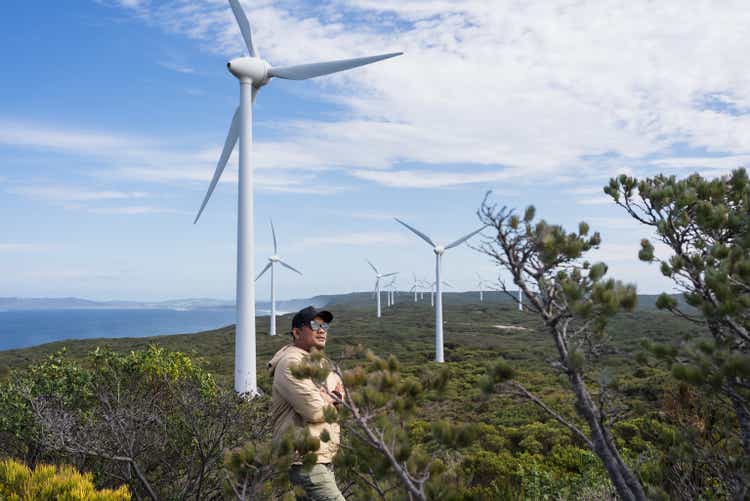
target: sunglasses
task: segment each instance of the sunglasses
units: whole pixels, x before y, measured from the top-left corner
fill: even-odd
[[[321,329],[327,332],[329,329],[329,324],[325,322],[320,322],[313,320],[311,320],[309,324],[311,329],[314,331],[317,331]]]

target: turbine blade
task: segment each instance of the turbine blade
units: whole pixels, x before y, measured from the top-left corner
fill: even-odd
[[[486,226],[483,226],[483,227],[461,238],[450,244],[445,247],[446,250],[455,247],[459,245],[473,236],[486,228]]]
[[[377,274],[379,274],[379,272],[375,266],[368,260],[366,258],[366,260],[371,267],[375,272]]]
[[[229,3],[240,29],[241,33],[249,52],[250,57],[260,57],[258,52],[255,48],[252,37],[252,31],[248,20],[238,0],[229,0]]]
[[[301,272],[293,267],[284,262],[280,260],[278,262],[285,267],[301,275],[303,275],[302,272]]]
[[[201,206],[194,221],[194,225],[198,221],[219,180],[238,138],[239,132],[240,108],[238,107],[235,111],[225,143],[219,160],[210,184]]]
[[[274,254],[276,254],[278,253],[277,246],[277,240],[276,238],[275,231],[272,219],[270,221],[272,231],[274,250]]]
[[[272,262],[269,262],[263,269],[256,277],[255,281],[256,281],[272,266]]]
[[[393,273],[389,273],[381,275],[380,277],[383,278],[390,276],[396,275],[400,272],[391,272]]]
[[[445,281],[441,281],[442,284],[449,287],[454,288],[456,288],[453,285]]]
[[[273,67],[269,69],[269,76],[294,80],[302,80],[334,73],[373,63],[379,61],[401,55],[404,52],[397,52],[373,56],[349,59],[314,63],[280,67]]]
[[[413,232],[425,241],[430,245],[434,247],[437,245],[428,237],[428,236],[416,229],[404,222],[397,218],[394,218],[395,220]]]

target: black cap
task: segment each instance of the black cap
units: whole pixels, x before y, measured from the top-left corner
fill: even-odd
[[[309,322],[316,317],[320,317],[324,322],[329,323],[333,320],[333,314],[326,310],[319,310],[312,306],[308,306],[295,314],[292,320],[292,328],[299,328],[305,325],[309,325]]]

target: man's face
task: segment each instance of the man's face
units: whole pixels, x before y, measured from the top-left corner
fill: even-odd
[[[327,339],[327,332],[322,329],[322,328],[314,332],[308,323],[300,328],[294,328],[295,338],[294,345],[307,351],[314,347],[319,350],[324,350]],[[319,323],[323,323],[323,319],[316,316],[313,320]]]

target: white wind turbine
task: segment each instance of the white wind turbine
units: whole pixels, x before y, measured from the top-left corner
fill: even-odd
[[[444,362],[443,349],[443,326],[442,295],[440,274],[441,268],[441,261],[444,251],[450,249],[459,245],[478,233],[483,230],[485,226],[445,246],[439,245],[423,233],[397,218],[393,218],[398,222],[421,238],[432,247],[436,257],[435,274],[436,295],[435,318],[435,324],[436,362],[440,363]]]
[[[399,55],[395,53],[349,59],[288,66],[274,67],[262,59],[253,42],[250,24],[238,0],[228,0],[250,56],[233,59],[227,63],[228,70],[240,81],[240,104],[234,114],[224,146],[205,197],[196,217],[197,222],[218,182],[235,145],[239,140],[237,268],[236,297],[237,308],[234,383],[235,390],[240,393],[254,395],[258,394],[257,385],[255,337],[255,289],[252,275],[254,270],[253,234],[253,176],[250,160],[252,145],[252,110],[254,101],[260,88],[268,83],[273,77],[292,80],[303,80],[347,70]]]
[[[394,277],[384,288],[387,295],[387,306],[390,307],[394,304],[393,289],[395,285],[396,279],[395,275]]]
[[[421,285],[422,289],[420,292],[420,300],[424,300],[424,294],[427,289],[430,285],[430,284],[427,280],[421,279],[420,282],[420,287]]]
[[[399,272],[396,272],[381,274],[373,264],[368,260],[366,260],[376,274],[375,290],[374,290],[377,297],[377,318],[381,318],[381,293],[380,280],[383,278],[396,275]]]
[[[483,287],[485,282],[481,277],[481,276],[478,272],[477,274],[479,291],[479,294],[480,302],[483,302]]]
[[[274,254],[268,258],[268,263],[258,275],[255,279],[256,282],[264,273],[270,269],[271,277],[270,283],[271,291],[271,308],[270,317],[269,336],[276,336],[276,315],[274,269],[274,265],[277,263],[301,275],[301,272],[283,261],[278,255],[277,241],[275,231],[272,220],[270,221],[271,225],[274,249]]]
[[[414,281],[414,285],[409,290],[414,292],[414,302],[417,303],[418,301],[417,295],[418,293],[418,281],[416,275],[417,274],[413,274]]]

